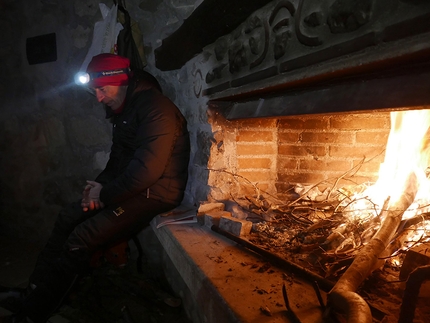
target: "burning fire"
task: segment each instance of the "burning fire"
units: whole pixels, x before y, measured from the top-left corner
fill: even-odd
[[[386,149],[385,159],[380,168],[378,181],[365,192],[373,202],[381,206],[388,196],[391,204],[399,200],[404,191],[405,186],[418,185],[416,198],[414,202],[416,210],[423,206],[418,202],[422,198],[426,199],[429,191],[429,181],[426,176],[426,170],[428,166],[429,154],[428,140],[426,137],[430,124],[430,110],[412,110],[408,111],[401,111],[391,112],[391,129]],[[416,214],[416,211],[409,210],[403,216],[410,217]],[[416,179],[415,183],[411,181],[412,173]]]
[[[297,183],[294,189],[299,197],[285,204],[272,204],[260,194],[257,199],[247,197],[244,204],[250,212],[258,216],[252,231],[257,233],[249,239],[253,243],[274,249],[279,253],[300,263],[306,260],[310,267],[336,283],[328,295],[331,301],[342,299],[341,304],[362,300],[361,296],[354,293],[371,273],[386,266],[395,271],[402,271],[406,250],[430,240],[430,181],[427,175],[430,158],[430,110],[409,110],[391,112],[391,128],[386,149],[384,162],[380,166],[379,177],[375,184],[337,188],[338,180],[330,187],[321,192],[318,185],[332,182],[328,181],[307,187]],[[366,305],[364,299],[357,308],[361,311]]]
[[[331,279],[337,279],[359,252],[370,250],[374,241],[379,241],[383,248],[378,254],[373,250],[374,256],[367,258],[374,259],[378,258],[378,262],[372,265],[373,270],[389,263],[395,268],[402,266],[405,250],[430,240],[430,181],[427,176],[430,158],[430,110],[419,110],[397,111],[391,113],[391,128],[387,143],[384,162],[380,165],[379,178],[373,185],[361,185],[337,187],[340,181],[333,179],[308,186],[296,184],[294,190],[298,197],[286,203],[282,200],[257,190],[257,196],[248,196],[234,200],[246,211],[245,218],[253,222],[253,231],[255,235],[249,240],[258,245],[274,247],[282,254],[295,259],[309,257],[309,261],[315,269]],[[320,191],[320,183],[324,190]]]
[[[427,177],[430,153],[430,144],[428,136],[430,121],[430,110],[411,110],[391,112],[391,129],[388,140],[384,162],[380,165],[379,177],[376,183],[360,193],[352,196],[353,202],[344,211],[344,215],[349,217],[354,222],[358,220],[364,222],[370,221],[380,215],[384,214],[383,210],[395,205],[402,195],[409,193],[415,196],[413,202],[403,214],[403,221],[419,216],[430,211],[430,181]],[[405,249],[430,237],[430,221],[422,221],[414,230],[410,230],[404,239]]]

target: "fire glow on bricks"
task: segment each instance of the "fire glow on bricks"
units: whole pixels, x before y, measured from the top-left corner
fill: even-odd
[[[430,241],[429,185],[429,181],[426,174],[429,159],[428,134],[430,122],[430,112],[426,109],[391,112],[391,129],[386,147],[384,162],[380,166],[379,177],[375,183],[355,184],[352,179],[349,185],[340,185],[340,178],[307,186],[296,184],[295,188],[296,198],[288,201],[282,201],[276,197],[254,187],[257,194],[233,199],[245,212],[239,216],[254,223],[248,240],[253,244],[307,268],[333,283],[334,287],[328,294],[328,302],[335,311],[344,310],[337,305],[352,302],[351,307],[359,309],[359,313],[344,313],[355,322],[371,322],[372,316],[367,304],[373,307],[371,297],[363,297],[371,292],[364,285],[376,275],[381,279],[381,284],[373,284],[372,288],[397,285],[396,298],[391,297],[394,303],[386,305],[385,311],[390,313],[392,305],[397,311],[402,300],[402,290],[401,281],[405,281],[412,269],[402,269],[405,257],[409,249]],[[342,177],[343,183],[366,162],[364,161]],[[353,300],[347,299],[351,293],[355,295]],[[241,213],[232,208],[236,216]],[[363,311],[363,306],[368,309]]]

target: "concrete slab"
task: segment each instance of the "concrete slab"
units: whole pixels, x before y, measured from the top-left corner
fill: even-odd
[[[322,312],[314,290],[310,284],[276,267],[272,266],[259,256],[205,227],[198,224],[170,225],[157,229],[153,228],[154,232],[180,277],[186,287],[174,291],[186,301],[194,304],[185,304],[191,312],[189,316],[196,323],[226,323],[235,322],[252,323],[256,322],[261,323],[269,322],[274,323],[293,322],[289,319],[282,292],[282,285],[286,286],[291,307],[302,323],[315,323],[322,322]],[[324,300],[326,295],[322,292]],[[175,284],[171,284],[174,290]]]

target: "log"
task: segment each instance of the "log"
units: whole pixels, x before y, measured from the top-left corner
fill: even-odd
[[[385,213],[381,226],[369,243],[364,246],[357,255],[352,263],[335,285],[328,295],[328,303],[329,307],[346,315],[348,323],[372,323],[372,315],[369,307],[365,300],[355,292],[374,269],[380,255],[386,248],[394,236],[401,222],[404,211],[411,205],[415,198],[416,192],[416,176],[411,174],[401,197],[398,201],[388,207],[388,209]]]

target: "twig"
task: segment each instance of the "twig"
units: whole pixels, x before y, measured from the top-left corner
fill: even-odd
[[[290,214],[295,220],[304,224],[307,224],[312,225],[313,223],[312,221],[300,215],[298,215],[294,214],[294,211],[298,209],[296,208],[294,208],[290,213]]]
[[[205,170],[217,172],[222,172],[230,175],[234,177],[235,178],[237,177],[242,179],[244,180],[254,188],[257,193],[257,196],[260,197],[262,192],[267,195],[273,198],[281,204],[282,204],[282,200],[281,202],[276,196],[274,196],[268,192],[257,187],[256,184],[252,183],[250,180],[245,177],[226,170],[220,169],[214,169],[208,168]]]
[[[316,294],[321,307],[323,310],[324,311],[326,307],[322,298],[322,296],[319,287],[318,283],[316,281],[312,281],[312,285]]]
[[[314,188],[326,182],[328,180],[324,180],[320,182],[313,185],[304,193],[295,200],[289,203],[288,202],[288,206],[292,206],[293,205],[307,196],[305,195],[312,190]]]
[[[290,306],[287,294],[285,283],[284,282],[282,289],[284,300],[287,309],[287,313],[289,317],[292,321],[294,323],[301,323],[300,319],[297,316]]]
[[[360,169],[363,164],[365,160],[365,157],[363,157],[363,160],[357,165],[353,167],[349,170],[347,171],[337,178],[330,191],[327,197],[327,199],[329,199],[331,195],[331,193],[335,188],[341,179],[347,175],[349,173],[355,169],[355,173]]]
[[[355,169],[355,172],[350,176],[354,176],[359,170],[363,164],[371,161],[385,152],[385,149],[384,149],[377,155],[371,158],[366,161],[365,157],[363,157],[362,161],[358,164],[347,171],[339,177],[338,178],[330,191],[327,197],[327,199],[329,199],[331,195],[331,191],[332,193],[339,182],[340,180],[340,179],[344,178],[346,175]]]
[[[362,197],[352,200],[343,207],[344,210],[350,205],[360,200],[367,200],[369,203],[374,204],[367,196],[363,197]],[[335,210],[334,212],[337,212],[338,208],[341,205],[338,205]]]

